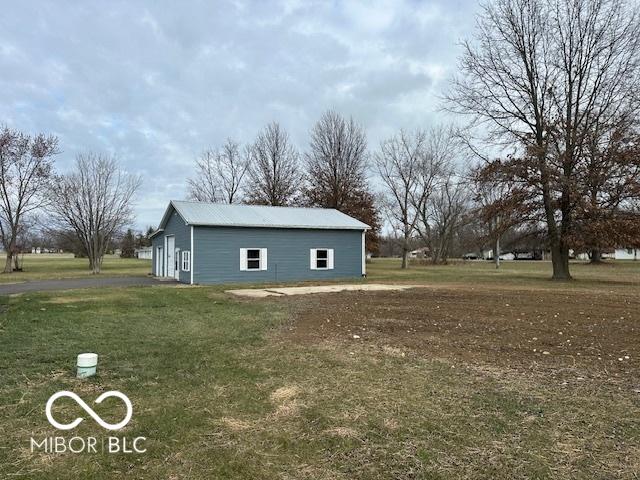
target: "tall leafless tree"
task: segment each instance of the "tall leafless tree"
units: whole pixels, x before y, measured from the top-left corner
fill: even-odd
[[[188,179],[189,191],[190,198],[196,201],[209,202],[238,203],[249,164],[249,153],[245,150],[244,155],[241,151],[240,143],[228,138],[224,145],[218,150],[209,149],[202,154],[200,158],[196,160],[196,172],[194,177]]]
[[[379,223],[377,210],[367,177],[369,157],[367,150],[366,132],[351,118],[347,120],[336,112],[331,110],[324,113],[312,129],[309,150],[305,155],[306,177],[306,184],[303,190],[304,203],[313,206],[337,209],[356,218],[372,227],[366,234],[366,249],[371,252],[377,250]]]
[[[421,237],[428,246],[432,263],[446,263],[451,253],[454,238],[458,230],[463,226],[469,203],[469,197],[466,186],[452,171],[448,171],[443,176],[432,195],[422,205],[420,211],[420,222],[417,227]]]
[[[90,268],[94,274],[100,273],[103,258],[115,234],[133,221],[133,198],[141,183],[141,178],[123,172],[115,159],[95,153],[79,154],[76,159],[75,169],[70,173],[62,176],[54,183],[51,193],[51,203],[55,222],[60,229],[70,229],[74,231],[88,257]]]
[[[480,226],[481,232],[480,236],[483,241],[489,241],[492,246],[493,256],[496,269],[500,268],[501,241],[508,232],[520,225],[527,223],[530,212],[526,201],[527,194],[519,189],[518,185],[505,179],[496,180],[487,176],[482,168],[473,168],[470,173],[467,183],[471,192],[472,199],[471,214]]]
[[[367,145],[365,131],[351,119],[347,120],[334,111],[327,111],[320,119],[313,128],[311,132],[310,148],[305,156],[307,171],[307,180],[309,184],[307,195],[311,203],[326,205],[332,208],[341,209],[348,204],[354,193],[361,189],[366,182]]]
[[[572,232],[575,226],[575,193],[580,180],[581,162],[589,132],[603,128],[622,112],[634,117],[639,109],[638,94],[640,83],[640,26],[638,5],[622,0],[496,0],[484,6],[479,18],[474,42],[466,42],[460,64],[463,76],[455,80],[449,99],[452,110],[473,116],[474,120],[486,128],[488,137],[504,145],[516,143],[521,147],[508,160],[491,161],[489,168],[529,188],[530,200],[539,206],[539,220],[545,223],[552,257],[554,279],[569,279],[569,253]]]
[[[43,206],[46,200],[46,191],[53,174],[53,156],[58,153],[58,141],[57,137],[40,134],[32,136],[4,127],[0,132],[0,238],[6,253],[5,273],[11,273],[17,260],[17,240],[19,235],[23,233],[28,216]]]
[[[294,200],[300,186],[301,180],[298,162],[299,154],[291,142],[287,133],[278,123],[274,122],[266,126],[257,138],[251,147],[250,154],[251,158],[248,171],[249,181],[247,188],[247,199],[248,203],[278,206],[290,205]]]
[[[418,194],[412,197],[412,203],[417,215],[415,230],[422,241],[429,247],[432,263],[446,261],[453,236],[458,225],[462,200],[462,188],[459,181],[455,178],[454,169],[455,155],[459,151],[457,139],[452,126],[439,126],[431,129],[426,133],[426,153],[419,165],[417,176],[419,184],[418,189]]]
[[[196,166],[195,176],[187,179],[189,199],[200,202],[209,202],[213,203],[218,202],[221,194],[217,169],[218,152],[211,150],[205,150],[195,162]]]
[[[426,191],[421,174],[422,170],[429,158],[426,132],[418,130],[412,133],[402,130],[398,134],[382,142],[380,151],[375,155],[375,161],[379,175],[387,190],[387,212],[392,225],[400,231],[402,243],[402,268],[408,268],[408,255],[410,251],[410,240],[415,228],[419,213],[415,206],[423,204]]]

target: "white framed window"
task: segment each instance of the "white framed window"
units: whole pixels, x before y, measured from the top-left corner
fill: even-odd
[[[182,271],[188,272],[190,271],[191,263],[191,258],[190,251],[183,251],[181,252],[182,258],[181,256]]]
[[[332,270],[334,267],[334,250],[325,248],[319,248],[315,249],[310,249],[310,266],[311,270]]]
[[[267,248],[240,248],[240,271],[258,271],[267,270]]]

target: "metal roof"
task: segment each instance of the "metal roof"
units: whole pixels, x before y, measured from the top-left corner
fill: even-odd
[[[292,207],[281,207],[238,204],[223,204],[172,200],[158,229],[163,229],[172,205],[188,225],[213,226],[256,227],[281,228],[326,229],[350,229],[359,230],[370,229],[368,225],[353,218],[335,209]]]

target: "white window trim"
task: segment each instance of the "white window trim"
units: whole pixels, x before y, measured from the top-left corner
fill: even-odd
[[[180,252],[181,254],[181,267],[182,271],[186,272],[190,272],[191,270],[191,252],[188,250],[184,250]],[[186,264],[186,269],[185,267]]]
[[[249,271],[253,272],[262,271],[266,271],[268,265],[267,254],[267,248],[248,247],[250,248],[240,248],[240,271]],[[259,250],[259,269],[252,268],[248,268],[248,250]]]
[[[334,270],[334,249],[326,248],[315,248],[310,250],[310,270]],[[327,250],[327,267],[317,267],[317,254],[318,250]]]

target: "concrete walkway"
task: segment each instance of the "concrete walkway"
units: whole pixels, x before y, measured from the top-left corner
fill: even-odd
[[[341,285],[307,286],[299,287],[267,288],[269,289],[248,289],[228,290],[225,292],[238,296],[254,298],[262,298],[272,296],[280,296],[301,295],[319,293],[331,293],[345,291],[399,291],[418,287],[414,285],[396,285],[374,284],[343,284]]]
[[[140,286],[164,284],[171,284],[176,282],[169,280],[159,280],[155,278],[146,276],[136,277],[105,277],[94,276],[90,277],[71,279],[40,280],[11,284],[0,284],[0,295],[6,295],[22,293],[46,291],[66,290],[90,288],[113,287]]]

